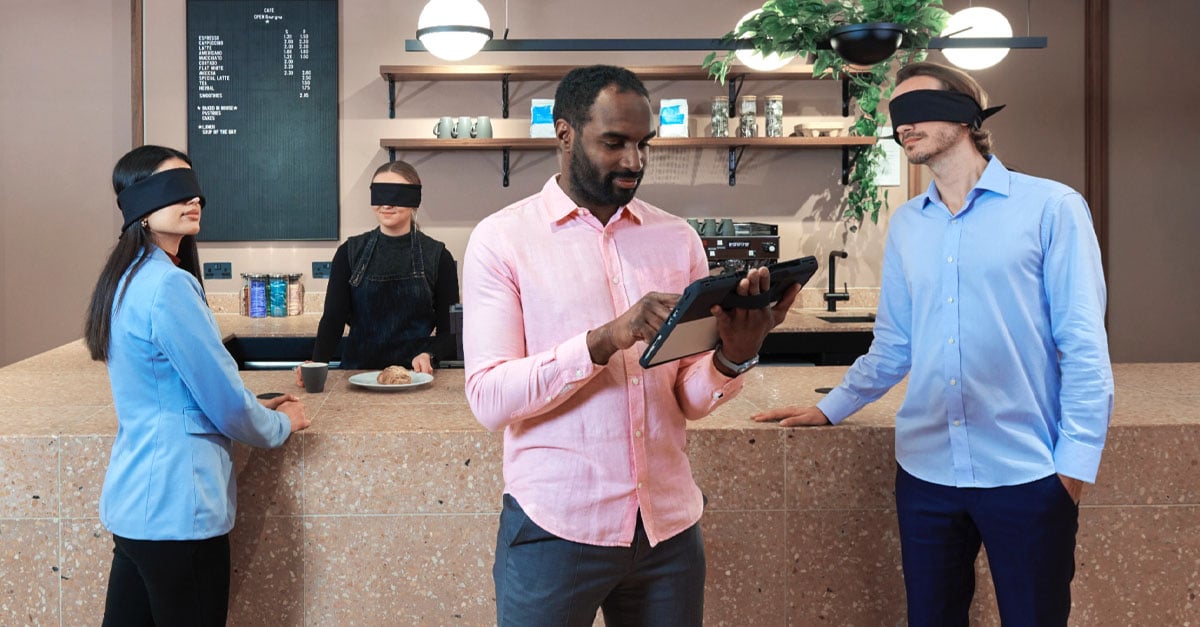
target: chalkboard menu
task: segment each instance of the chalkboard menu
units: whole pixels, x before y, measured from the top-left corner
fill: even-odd
[[[199,239],[207,241],[262,240],[338,240],[338,0],[187,0],[188,150],[207,199]]]

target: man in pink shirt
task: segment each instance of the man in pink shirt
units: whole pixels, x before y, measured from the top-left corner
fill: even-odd
[[[714,310],[722,342],[717,350],[644,370],[637,360],[688,283],[709,274],[699,235],[682,220],[635,198],[648,156],[648,143],[655,133],[648,92],[636,76],[624,68],[595,66],[573,69],[557,87],[554,114],[561,169],[539,192],[482,220],[471,235],[464,261],[464,342],[467,398],[478,420],[491,430],[504,429],[504,495],[494,569],[499,625],[591,625],[599,608],[608,624],[701,625],[705,563],[699,525],[704,500],[692,477],[685,449],[685,422],[708,414],[742,389],[741,373],[753,366],[765,335],[784,318],[799,288],[792,288],[773,308]],[[738,284],[740,295],[756,295],[769,290],[769,273],[757,268]]]

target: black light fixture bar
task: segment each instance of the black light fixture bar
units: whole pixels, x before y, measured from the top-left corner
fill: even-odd
[[[542,52],[611,51],[675,51],[724,50],[754,47],[751,42],[725,42],[719,39],[706,39],[494,39],[485,43],[481,51],[490,52]],[[414,52],[427,51],[423,43],[418,40],[405,40],[405,52]]]
[[[754,44],[750,41],[727,41],[720,39],[703,38],[655,39],[492,39],[485,43],[481,51],[486,52],[579,52],[600,51],[609,52],[632,51],[701,51],[751,49]],[[1002,48],[1031,49],[1046,48],[1047,37],[978,38],[960,37],[937,37],[931,39],[927,49],[961,48]],[[428,50],[420,40],[405,40],[405,52],[424,52]],[[827,43],[820,48],[829,48]]]
[[[931,49],[962,48],[999,48],[1022,49],[1042,49],[1047,47],[1047,37],[979,38],[940,37],[932,38],[926,48]]]

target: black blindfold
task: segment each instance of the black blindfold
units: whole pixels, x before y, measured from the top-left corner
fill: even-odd
[[[889,108],[893,129],[902,125],[930,121],[941,121],[967,124],[973,129],[978,129],[984,120],[1003,109],[1005,105],[981,109],[980,105],[970,96],[963,93],[944,90],[916,90],[904,94],[890,101]],[[892,138],[899,144],[900,137],[894,134]]]
[[[421,202],[421,185],[414,184],[386,183],[375,182],[370,185],[372,206],[388,206],[418,208]]]
[[[136,222],[160,208],[187,201],[199,196],[201,207],[206,203],[194,170],[187,168],[178,168],[158,172],[127,187],[118,194],[117,201],[124,218],[122,233]]]

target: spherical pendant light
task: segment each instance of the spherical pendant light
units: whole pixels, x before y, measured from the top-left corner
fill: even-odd
[[[1009,38],[1013,35],[1011,26],[1003,14],[993,9],[982,7],[971,7],[951,15],[941,36],[946,37],[954,36],[976,38]],[[1009,53],[1009,48],[945,48],[942,52],[951,63],[961,68],[971,70],[983,69],[995,65]]]
[[[455,61],[468,58],[476,54],[493,35],[488,14],[478,0],[431,0],[421,12],[418,22],[417,36],[431,54],[445,60]]]

